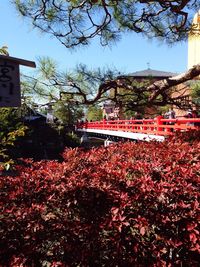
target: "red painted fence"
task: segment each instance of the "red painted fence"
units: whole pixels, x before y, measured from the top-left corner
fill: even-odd
[[[171,119],[163,119],[162,116],[159,116],[154,119],[131,120],[106,120],[91,122],[82,122],[77,124],[76,127],[78,129],[95,129],[104,130],[123,131],[128,132],[139,133],[159,135],[166,136],[171,135],[176,131],[186,131],[190,129],[200,129],[200,118],[193,118]]]

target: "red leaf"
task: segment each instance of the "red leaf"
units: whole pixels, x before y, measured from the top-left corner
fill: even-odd
[[[141,227],[140,232],[141,235],[143,236],[145,233],[145,227]]]
[[[187,230],[190,231],[194,229],[197,225],[196,223],[191,224],[193,223],[187,225]]]
[[[114,215],[116,215],[118,213],[119,209],[117,208],[112,208],[111,210]]]
[[[190,241],[193,241],[191,242],[196,243],[197,239],[196,235],[193,233],[192,233],[188,236],[190,237]]]

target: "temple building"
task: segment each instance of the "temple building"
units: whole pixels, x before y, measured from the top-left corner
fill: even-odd
[[[177,73],[168,72],[164,71],[156,70],[149,68],[144,70],[134,72],[127,75],[119,76],[120,78],[127,77],[131,80],[139,83],[148,82],[148,86],[156,81],[161,80],[175,76]],[[116,119],[125,119],[126,117],[123,111],[123,107],[116,106],[115,102],[109,101],[108,101],[103,104],[103,117],[109,120]],[[153,108],[146,108],[146,113],[151,116],[151,115],[155,114],[157,110]],[[117,89],[120,91],[125,90],[122,88]]]

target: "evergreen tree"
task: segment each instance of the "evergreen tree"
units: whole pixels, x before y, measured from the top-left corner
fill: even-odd
[[[99,38],[101,45],[108,45],[118,41],[123,34],[129,32],[141,33],[149,38],[156,38],[169,43],[173,43],[187,38],[188,30],[196,26],[192,24],[192,15],[200,9],[200,2],[197,0],[179,0],[169,1],[157,0],[153,1],[145,0],[127,0],[123,1],[111,0],[92,0],[88,1],[70,0],[45,1],[28,0],[13,0],[14,4],[19,12],[24,18],[28,18],[36,28],[55,37],[67,48],[75,48],[83,45],[87,45],[95,38]],[[118,76],[117,73],[110,70],[88,70],[86,66],[79,65],[73,73],[62,73],[58,71],[56,65],[49,59],[41,60],[41,68],[45,82],[40,82],[39,77],[34,81],[30,89],[38,92],[49,101],[53,99],[57,101],[62,100],[64,96],[71,99],[75,105],[91,105],[110,99],[118,104],[123,102],[127,109],[137,109],[142,106],[163,106],[167,104],[176,104],[168,93],[171,87],[192,79],[200,74],[200,64],[195,65],[187,72],[177,76],[153,83],[148,86],[137,86],[127,77]],[[117,88],[123,88],[126,93],[120,94]],[[109,94],[112,89],[115,94]]]
[[[188,31],[191,27],[192,16],[200,9],[200,2],[197,0],[152,0],[126,0],[122,1],[114,0],[91,0],[87,1],[73,0],[59,0],[55,1],[49,0],[38,1],[34,0],[14,0],[15,5],[22,16],[31,19],[33,26],[56,37],[62,44],[69,48],[75,47],[79,45],[88,45],[94,37],[98,37],[102,45],[106,45],[119,40],[122,34],[128,32],[134,32],[143,34],[149,38],[156,37],[160,39],[171,43],[185,39]]]

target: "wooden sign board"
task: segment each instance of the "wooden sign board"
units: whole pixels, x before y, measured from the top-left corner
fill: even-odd
[[[17,107],[21,106],[21,97],[20,82],[19,65],[23,65],[31,67],[35,67],[35,63],[33,62],[15,58],[6,56],[0,55],[0,107]]]

